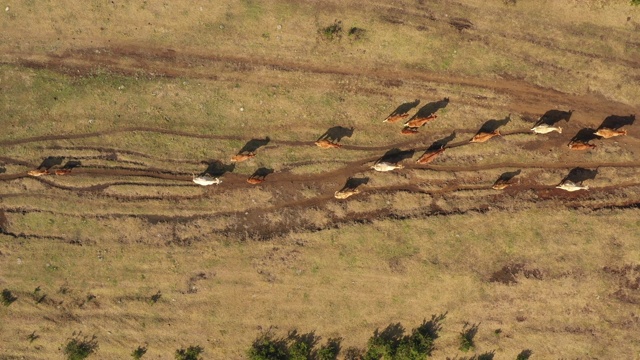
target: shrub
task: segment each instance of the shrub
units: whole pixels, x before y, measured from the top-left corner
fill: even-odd
[[[136,360],[140,360],[142,357],[147,351],[147,350],[146,346],[139,346],[138,348],[134,350],[131,354],[132,358]]]
[[[631,0],[631,5],[640,5],[640,0]]]
[[[367,31],[365,29],[356,27],[351,27],[348,33],[349,38],[353,40],[362,40],[365,38],[366,34]]]
[[[249,359],[254,360],[284,360],[288,359],[288,354],[286,342],[282,339],[276,339],[270,329],[269,330],[261,334],[253,343],[248,352]]]
[[[203,348],[199,346],[190,346],[186,349],[180,349],[176,350],[176,352],[175,356],[176,360],[201,360],[203,359],[198,356],[204,352]]]
[[[3,306],[8,306],[10,305],[17,300],[17,297],[13,295],[11,291],[7,289],[3,289],[1,294]]]
[[[466,352],[470,350],[474,349],[475,345],[474,342],[474,338],[478,330],[479,325],[475,324],[468,328],[468,324],[465,324],[460,334],[460,345],[459,350]]]
[[[63,350],[64,354],[66,355],[68,360],[81,360],[86,358],[93,353],[98,349],[97,337],[95,335],[90,338],[86,336],[82,336],[81,333],[76,334],[74,333],[72,338],[70,338]]]

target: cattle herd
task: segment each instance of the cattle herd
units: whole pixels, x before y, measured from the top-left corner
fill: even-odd
[[[411,104],[418,104],[419,100],[414,103],[402,104],[411,106],[407,107],[401,106],[384,120],[385,123],[394,123],[407,119],[402,128],[401,134],[414,135],[418,133],[420,128],[438,118],[437,111],[448,104],[450,99],[446,98],[434,104],[426,114],[421,114],[421,110],[410,118],[408,111],[412,108]],[[614,137],[627,135],[627,131],[607,127],[603,124],[600,128],[592,132],[586,137],[574,137],[568,144],[569,149],[578,151],[592,149],[597,146],[588,141],[599,137],[606,139]],[[553,132],[562,133],[562,128],[542,117],[530,130],[535,134],[547,134]],[[376,171],[385,172],[404,168],[398,159],[393,160],[383,157],[375,162],[370,168]],[[446,150],[446,144],[427,149],[416,161],[417,164],[424,165],[430,163]],[[484,143],[494,137],[502,135],[498,129],[486,130],[482,128],[468,141],[472,143]],[[193,177],[193,183],[204,186],[223,183],[221,179],[206,172]],[[349,181],[342,189],[335,192],[335,198],[344,199],[359,193],[358,184]],[[28,175],[36,177],[46,175],[68,175],[72,169],[60,169],[54,170],[40,169],[27,171]],[[555,187],[568,191],[587,190],[590,188],[567,178]],[[340,148],[339,140],[327,138],[323,136],[315,142],[316,146],[325,149]],[[235,163],[250,160],[256,156],[255,151],[243,151],[231,157],[230,161]],[[496,190],[501,190],[509,187],[511,178],[500,177],[491,187]],[[246,179],[249,184],[257,185],[265,181],[266,174],[255,174]],[[572,111],[564,112],[570,116]],[[636,119],[631,114],[630,119]],[[350,128],[351,134],[354,128]]]

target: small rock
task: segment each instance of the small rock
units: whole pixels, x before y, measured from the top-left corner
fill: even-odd
[[[221,24],[219,27],[220,29],[224,29],[224,25]]]
[[[122,85],[121,84],[118,88],[119,90],[123,90],[125,87]]]
[[[281,30],[282,29],[282,25],[278,24],[277,27],[278,30]]]
[[[6,12],[8,12],[10,8],[8,5],[5,9]]]
[[[240,110],[242,112],[245,110],[244,107],[240,107],[239,111]]]
[[[23,263],[22,259],[20,258],[17,259],[17,264],[20,265]]]

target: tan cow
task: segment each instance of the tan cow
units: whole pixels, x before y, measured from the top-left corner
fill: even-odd
[[[475,135],[470,141],[472,143],[480,143],[485,142],[492,138],[493,137],[497,136],[501,136],[501,134],[499,130],[495,130],[491,132],[480,132]]]
[[[337,199],[346,199],[351,196],[360,193],[360,190],[357,189],[345,188],[334,193],[334,197]]]
[[[49,175],[51,173],[46,169],[38,169],[36,170],[32,170],[27,172],[28,175],[36,177],[45,175]]]
[[[568,144],[569,149],[572,150],[576,150],[576,151],[592,149],[596,148],[596,145],[580,141],[573,141]]]
[[[428,122],[435,120],[438,116],[434,114],[431,114],[430,116],[423,118],[419,118],[413,119],[409,121],[405,124],[405,127],[414,128],[418,128],[423,126]]]
[[[315,146],[316,144],[318,147],[327,149],[330,148],[340,148],[342,145],[330,141],[326,139],[322,139],[315,142]]]
[[[619,136],[627,135],[627,131],[625,130],[616,130],[608,128],[602,128],[598,130],[594,133],[594,134],[603,138],[607,139],[612,137]]]
[[[383,122],[392,123],[394,123],[404,119],[404,118],[408,117],[409,114],[407,113],[403,113],[405,114],[397,114],[391,115],[384,120]]]
[[[511,185],[509,182],[509,180],[502,178],[498,178],[492,186],[492,189],[497,190],[502,190],[506,188]]]
[[[256,154],[254,153],[248,153],[246,154],[237,154],[231,157],[231,162],[242,162],[250,159],[256,156]]]
[[[439,155],[445,151],[444,147],[437,150],[425,152],[416,162],[416,163],[421,164],[427,164],[433,161]]]

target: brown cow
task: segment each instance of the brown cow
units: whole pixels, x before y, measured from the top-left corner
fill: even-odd
[[[495,130],[491,132],[480,132],[475,135],[470,141],[470,142],[475,143],[480,143],[485,142],[493,137],[497,136],[501,136],[501,134],[499,130]]]
[[[28,175],[36,177],[44,175],[48,175],[51,173],[46,169],[38,169],[36,170],[32,170],[27,172]]]
[[[318,147],[327,149],[330,148],[340,148],[342,145],[330,141],[326,139],[322,139],[315,142],[315,146],[316,144]]]
[[[583,150],[593,149],[596,148],[596,145],[580,141],[573,141],[568,144],[569,149],[578,151]]]
[[[445,151],[444,147],[437,150],[425,152],[416,162],[419,164],[427,164],[431,162],[439,155]]]
[[[249,184],[256,185],[261,183],[265,181],[265,179],[266,178],[262,177],[263,178],[259,177],[252,176],[248,178],[247,181]]]
[[[431,114],[430,116],[423,118],[416,118],[409,121],[405,124],[405,127],[414,128],[418,128],[425,125],[428,122],[435,120],[438,116],[434,114]]]
[[[248,153],[246,154],[237,154],[231,157],[231,162],[242,162],[252,158],[256,156],[256,154],[254,153]]]
[[[399,121],[409,116],[408,112],[403,114],[397,114],[391,115],[384,120],[383,122],[394,123]]]
[[[616,130],[608,128],[601,128],[594,133],[594,135],[596,135],[606,139],[617,136],[627,135],[627,131],[625,130]]]
[[[63,175],[67,175],[67,174],[71,173],[71,169],[58,169],[54,171],[54,174],[59,176]]]
[[[418,133],[418,128],[410,127],[404,127],[401,131],[402,134],[407,135],[414,135]]]

